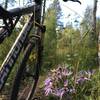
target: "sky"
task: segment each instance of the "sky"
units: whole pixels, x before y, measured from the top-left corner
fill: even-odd
[[[76,13],[77,11],[77,15],[78,14],[82,17],[83,17],[85,10],[88,5],[91,6],[93,5],[93,1],[95,0],[80,0],[82,4],[80,6],[80,4],[76,2],[76,3],[71,1],[65,2],[62,1],[64,0],[59,0],[61,5],[62,10],[65,16],[66,17],[69,13],[73,13],[74,10]],[[100,0],[98,0],[98,5],[97,16],[99,16],[100,18]],[[52,0],[47,0],[47,7],[50,5],[51,1],[54,1]],[[23,5],[23,1],[26,2],[24,1],[29,1],[27,0],[20,0],[20,5]],[[14,0],[18,2],[17,3],[15,6],[19,6],[19,2],[18,4],[19,0]],[[0,3],[4,1],[5,0],[0,0]],[[71,8],[73,10],[72,12],[69,8]]]
[[[79,3],[70,1],[66,2],[63,2],[63,0],[59,0],[62,8],[62,11],[65,13],[73,12],[67,8],[70,8],[78,13],[79,13],[82,17],[84,13],[87,6],[93,6],[93,1],[95,0],[80,0],[82,4],[80,5]],[[97,16],[100,16],[100,0],[98,0],[98,5]],[[50,4],[51,0],[47,0],[47,6]]]
[[[73,23],[74,20],[77,18],[78,21],[80,22],[84,16],[84,13],[87,6],[89,6],[93,7],[93,1],[95,0],[80,0],[82,4],[80,5],[79,3],[70,1],[66,2],[63,2],[63,0],[59,0],[60,2],[60,3],[62,10],[63,16],[61,20],[62,20],[62,23],[63,21],[65,26],[67,22],[68,24],[69,21]],[[97,11],[97,17],[100,17],[100,0],[98,0]],[[47,4],[47,8],[48,7],[51,1],[49,0],[48,0]],[[74,23],[74,24],[78,24],[76,23]]]
[[[76,2],[77,3],[69,1],[67,2],[66,3],[61,0],[60,0],[61,6],[64,12],[64,13],[68,11],[68,13],[72,11],[68,10],[68,8],[66,7],[68,7],[80,14],[82,17],[84,13],[87,6],[93,6],[93,1],[95,0],[80,0],[82,4],[80,6],[80,4]],[[100,0],[98,0],[98,5],[97,16],[100,16]],[[65,12],[64,10],[65,8]]]
[[[93,8],[93,1],[95,0],[80,0],[82,4],[80,6],[80,4],[76,2],[76,3],[71,1],[65,2],[62,1],[64,0],[59,0],[60,2],[60,3],[62,10],[63,15],[61,19],[64,23],[65,25],[68,21],[72,21],[76,19],[76,17],[78,21],[81,21],[84,16],[84,13],[87,6],[92,6]],[[97,13],[97,17],[100,17],[100,0],[98,0]],[[46,8],[48,8],[52,1],[53,0],[47,0],[47,2],[46,6],[47,4]],[[20,0],[20,1],[20,6],[24,5],[23,4],[23,0]],[[14,6],[17,7],[19,6],[19,4],[18,2],[19,0],[16,0],[17,2],[18,3]],[[0,0],[0,2],[3,2],[3,0]],[[77,17],[78,15],[78,19]]]

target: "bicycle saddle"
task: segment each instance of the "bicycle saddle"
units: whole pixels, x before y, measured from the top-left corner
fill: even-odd
[[[76,2],[80,3],[80,4],[82,3],[78,0],[62,0],[65,2],[69,1]]]

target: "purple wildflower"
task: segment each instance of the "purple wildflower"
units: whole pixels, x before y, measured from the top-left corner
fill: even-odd
[[[85,82],[86,81],[90,81],[90,79],[86,77],[79,77],[81,78],[77,79],[76,83],[79,84],[81,84]]]
[[[58,67],[57,70],[57,72],[62,73],[62,67]]]
[[[60,79],[62,79],[62,75],[59,71],[57,74],[57,77]]]
[[[51,92],[52,94],[53,83],[49,81],[49,83],[45,86],[44,91],[45,89],[45,94],[46,96],[50,94]]]
[[[70,76],[72,73],[72,72],[65,68],[64,68],[62,72],[62,75],[66,77],[66,76]]]
[[[89,70],[84,72],[86,73],[84,74],[88,75],[88,79],[89,78],[94,74],[95,70]]]
[[[48,87],[46,87],[45,90],[45,95],[47,96],[52,93],[52,88]]]
[[[52,79],[48,77],[45,81],[45,85],[51,84],[49,83],[53,80]]]
[[[64,87],[67,87],[68,85],[68,81],[67,79],[64,83]]]
[[[69,84],[70,81],[70,83],[74,80],[73,78],[74,76],[72,75],[74,75],[72,71],[67,68],[63,66],[59,65],[59,67],[57,69],[51,70],[51,72],[49,76],[45,81],[45,85],[44,90],[46,96],[50,95],[50,94],[60,97],[60,100],[61,100],[63,96],[67,94],[70,95],[76,93],[77,89],[76,91],[73,87],[75,87],[71,84]],[[76,78],[76,83],[79,84],[80,88],[82,84],[83,85],[84,85],[83,83],[87,82],[85,81],[89,81],[91,80],[90,77],[93,73],[93,71],[87,71],[81,70],[83,71],[78,72]],[[71,77],[68,77],[69,76]]]
[[[63,88],[61,89],[57,89],[55,93],[53,94],[55,95],[61,98],[59,99],[61,100],[65,92],[65,89]]]

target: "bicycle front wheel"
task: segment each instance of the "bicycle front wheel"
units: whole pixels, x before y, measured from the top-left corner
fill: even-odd
[[[41,62],[40,58],[41,58],[40,56],[41,52],[39,50],[39,45],[40,43],[37,44],[29,43],[25,50],[23,58],[18,71],[15,78],[13,87],[11,96],[11,100],[31,100],[35,91],[38,81],[39,76],[40,64],[40,60]],[[34,62],[34,66],[33,64]]]

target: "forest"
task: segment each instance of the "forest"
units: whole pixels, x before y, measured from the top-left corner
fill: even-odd
[[[100,1],[100,0],[92,0],[93,2],[93,6],[87,6],[81,21],[77,19],[82,16],[76,15],[74,19],[75,20],[68,20],[71,16],[70,12],[67,17],[64,21],[66,21],[66,25],[62,22],[63,14],[62,8],[61,7],[60,0],[51,0],[53,2],[51,2],[48,7],[44,7],[46,8],[45,14],[44,25],[46,26],[46,30],[44,38],[43,48],[42,61],[42,65],[39,78],[38,84],[35,93],[34,97],[38,98],[35,100],[100,100],[100,16],[96,16],[98,8],[97,8]],[[2,44],[0,44],[0,66],[1,66],[6,56],[7,55],[20,31],[24,25],[28,18],[27,14],[20,19],[18,24],[13,31],[13,34],[9,37],[4,40]],[[0,94],[0,100],[10,100],[7,98],[9,98],[16,73],[19,67],[19,64],[21,60],[23,55],[22,54],[23,51],[21,51],[20,55],[7,81],[3,90]],[[1,5],[6,9],[10,7],[14,7],[16,5],[22,6],[26,5],[26,2],[30,1],[31,3],[31,0],[0,0],[0,7]],[[34,65],[35,54],[34,49],[30,56],[28,62],[30,67],[33,63]],[[74,9],[69,9],[72,10],[75,14],[79,13],[74,12]],[[49,3],[50,0],[48,0],[46,0],[46,3]],[[74,6],[74,2],[72,2],[73,4]]]

